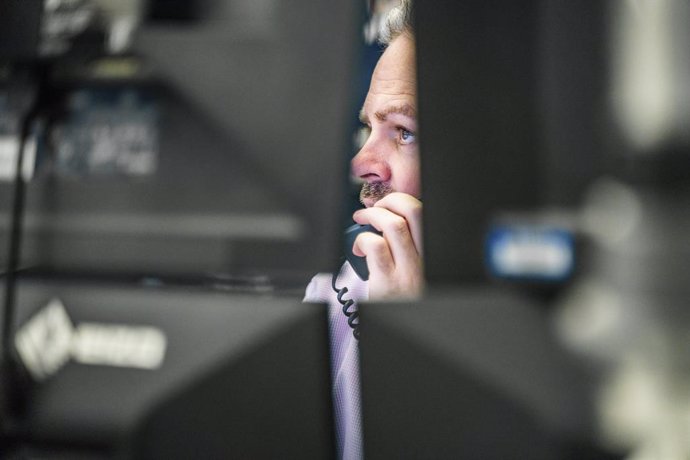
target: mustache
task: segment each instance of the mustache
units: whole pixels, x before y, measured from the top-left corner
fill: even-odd
[[[388,184],[383,182],[373,182],[371,183],[364,183],[362,186],[359,197],[362,204],[364,204],[364,200],[370,198],[376,201],[380,200],[385,196],[393,191],[392,187]]]

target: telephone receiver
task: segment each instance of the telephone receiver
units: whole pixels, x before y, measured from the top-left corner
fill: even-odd
[[[356,224],[349,227],[345,230],[345,256],[360,279],[367,281],[369,277],[369,271],[367,265],[366,258],[357,256],[351,251],[355,240],[360,233],[365,232],[371,232],[382,236],[382,232],[379,231],[374,227],[370,225],[364,225]]]

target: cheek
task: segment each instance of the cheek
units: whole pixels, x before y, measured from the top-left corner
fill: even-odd
[[[421,183],[419,159],[417,155],[406,158],[401,158],[392,166],[393,174],[393,187],[395,191],[407,193],[416,197],[420,197],[421,193]]]

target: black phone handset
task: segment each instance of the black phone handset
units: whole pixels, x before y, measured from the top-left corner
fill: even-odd
[[[365,257],[356,256],[352,251],[355,240],[360,233],[367,232],[371,232],[379,235],[383,234],[371,225],[365,225],[355,224],[345,230],[345,256],[361,280],[367,281],[369,277],[369,272]]]
[[[367,231],[381,235],[383,234],[370,225],[364,225],[356,224],[345,230],[345,258],[350,264],[358,276],[365,281],[369,279],[369,273],[365,257],[356,256],[352,251],[355,239],[361,233]],[[336,281],[340,271],[333,273],[332,282],[332,289],[336,292],[338,301],[342,306],[342,311],[348,319],[348,324],[353,330],[353,334],[356,339],[359,339],[359,313],[356,307],[352,308],[355,303],[353,299],[344,299],[343,297],[348,291],[347,287],[337,288]]]

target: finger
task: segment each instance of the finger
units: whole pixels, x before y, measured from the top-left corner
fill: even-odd
[[[420,257],[415,246],[409,230],[408,225],[404,218],[384,208],[367,208],[369,209],[359,211],[353,216],[358,223],[363,224],[370,224],[382,232],[395,266],[405,270],[406,267],[415,267]]]
[[[366,257],[368,267],[370,274],[374,273],[378,273],[386,275],[394,272],[395,264],[389,246],[385,239],[381,236],[370,232],[364,232],[356,237],[353,247],[353,253],[361,257]]]
[[[420,255],[423,251],[423,237],[422,233],[423,227],[422,207],[422,202],[416,198],[408,194],[396,192],[386,195],[386,196],[374,204],[374,207],[381,207],[401,216],[406,220],[416,248]]]

